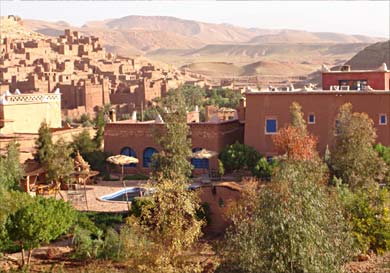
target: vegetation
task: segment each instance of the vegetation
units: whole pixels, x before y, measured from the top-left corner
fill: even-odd
[[[4,251],[15,251],[20,249],[10,238],[6,225],[10,216],[11,215],[15,214],[18,210],[32,202],[34,200],[27,194],[22,192],[10,190],[11,191],[4,190],[0,190],[0,205],[1,203],[0,210],[0,253]]]
[[[342,214],[340,204],[337,200],[337,196],[328,193],[323,183],[326,178],[325,168],[320,163],[288,160],[279,163],[271,182],[259,191],[254,198],[253,202],[243,201],[235,210],[232,216],[233,225],[228,231],[223,254],[227,267],[235,267],[243,272],[339,272],[342,265],[350,256],[350,244],[349,233]]]
[[[381,159],[385,162],[387,167],[387,171],[386,176],[383,182],[386,182],[388,186],[389,184],[390,186],[390,147],[387,147],[379,143],[375,147],[375,149],[378,153]]]
[[[225,267],[243,272],[340,272],[342,265],[349,259],[352,252],[352,242],[348,228],[342,213],[342,207],[337,195],[325,187],[328,176],[326,165],[320,161],[315,151],[316,140],[313,144],[307,147],[308,151],[301,153],[294,149],[289,149],[286,158],[279,158],[270,182],[258,191],[254,186],[249,193],[244,193],[243,198],[232,211],[231,216],[233,223],[227,234],[222,253],[225,260]],[[292,122],[289,128],[297,133],[293,138],[286,137],[284,141],[278,141],[285,137],[283,129],[279,136],[274,138],[275,144],[285,143],[287,147],[296,147],[308,136],[299,105],[295,104],[291,108]]]
[[[0,191],[10,190],[14,189],[15,190],[20,188],[19,183],[23,176],[23,169],[19,161],[19,155],[18,146],[15,142],[11,142],[7,147],[7,152],[5,157],[0,156]]]
[[[186,257],[186,251],[190,250],[201,235],[201,227],[203,222],[197,219],[197,211],[199,207],[198,199],[195,193],[186,189],[192,167],[188,160],[191,153],[188,135],[189,129],[186,121],[184,97],[177,91],[165,99],[164,104],[167,110],[163,117],[165,122],[163,130],[156,133],[157,140],[162,148],[161,152],[153,158],[153,167],[152,178],[155,183],[156,190],[151,199],[134,210],[134,214],[128,221],[128,227],[131,235],[126,236],[127,253],[131,256],[136,269],[143,272],[199,272],[200,268],[198,263]]]
[[[221,88],[208,90],[202,87],[184,84],[178,88],[169,90],[167,97],[171,97],[179,93],[184,96],[184,100],[185,106],[188,111],[193,111],[197,106],[200,113],[200,120],[204,122],[205,114],[205,106],[212,105],[219,107],[238,108],[242,94],[233,90]],[[137,117],[140,120],[153,120],[157,117],[158,113],[162,113],[163,108],[160,106],[166,102],[166,98],[158,98],[153,100],[157,106],[151,106],[145,109],[141,115]]]
[[[386,166],[383,160],[379,157],[377,152],[373,148],[376,137],[375,129],[373,127],[373,121],[364,113],[352,113],[352,104],[345,104],[341,106],[337,119],[339,122],[335,138],[335,144],[331,158],[331,164],[335,175],[350,186],[351,189],[358,189],[362,187],[369,187],[381,181],[385,178],[386,171]]]
[[[46,176],[48,181],[53,181],[56,183],[70,183],[73,179],[72,175],[74,171],[74,165],[73,160],[71,157],[72,151],[70,147],[65,143],[63,139],[59,139],[52,147],[46,156],[46,158],[43,162],[46,172]]]
[[[248,170],[252,170],[255,166],[257,162],[261,159],[261,155],[253,148],[244,144],[237,142],[228,146],[220,153],[219,157],[222,162],[224,167],[226,171]]]
[[[288,159],[295,160],[312,160],[319,157],[316,148],[317,142],[317,138],[307,132],[306,122],[303,117],[303,114],[301,110],[301,106],[295,102],[290,107],[291,120],[291,124],[288,126],[279,130],[278,134],[274,135],[272,139],[275,146],[279,154],[285,155]]]
[[[266,158],[262,157],[255,149],[247,145],[237,142],[228,146],[220,153],[219,158],[220,166],[222,166],[224,173],[226,169],[226,171],[230,172],[246,170],[251,172],[253,176],[257,176],[256,177],[266,181],[269,181],[274,167],[276,163],[275,161],[268,162]]]
[[[43,243],[48,243],[57,238],[68,230],[74,222],[75,216],[75,210],[67,203],[49,198],[41,198],[37,197],[34,201],[21,208],[10,216],[7,228],[10,239],[18,243],[22,249],[22,263],[25,264],[24,249],[29,251],[27,262],[29,264],[33,249],[39,246]]]
[[[152,165],[152,179],[158,182],[168,180],[176,182],[186,183],[189,182],[189,177],[191,176],[192,166],[188,159],[191,157],[191,144],[189,136],[189,126],[187,125],[186,110],[183,94],[178,90],[174,90],[163,100],[163,108],[167,110],[163,113],[164,127],[157,131],[156,132],[156,141],[162,148],[161,152],[154,155],[154,159]]]
[[[355,239],[357,247],[363,252],[367,253],[370,249],[379,254],[383,254],[386,251],[390,250],[390,213],[389,209],[390,205],[390,196],[387,189],[379,189],[361,190],[353,192],[346,187],[341,185],[339,191],[340,191],[340,195],[346,209],[347,216],[352,226],[352,234]]]
[[[52,138],[52,134],[48,125],[46,122],[42,122],[40,127],[38,131],[38,137],[35,143],[37,152],[35,155],[35,159],[39,161],[40,163],[44,163],[47,159],[53,144]]]

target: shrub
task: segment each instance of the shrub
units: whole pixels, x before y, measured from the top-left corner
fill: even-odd
[[[253,170],[256,163],[260,160],[261,156],[255,149],[251,147],[244,144],[239,144],[241,143],[237,142],[233,144],[226,147],[221,153],[219,158],[222,162],[225,169],[229,171],[244,170]]]
[[[19,161],[19,155],[18,146],[15,141],[7,145],[7,150],[6,157],[0,156],[0,191],[11,190],[11,189],[15,190],[20,189],[19,183],[23,175],[23,170],[22,166]]]
[[[131,209],[130,214],[136,216],[136,217],[140,217],[142,214],[144,209],[145,210],[152,210],[155,206],[154,201],[152,197],[135,197],[132,202],[131,205]]]
[[[56,200],[52,198],[43,198],[37,197],[34,201],[23,207],[10,216],[7,225],[7,230],[10,238],[21,246],[23,255],[25,250],[28,249],[29,253],[27,264],[29,263],[33,248],[39,247],[42,243],[48,243],[57,238],[68,230],[72,225],[76,217],[75,211],[71,206],[71,205],[61,200]],[[24,263],[24,254],[23,256],[23,265]]]
[[[329,193],[323,184],[326,179],[325,168],[320,164],[313,162],[280,162],[270,183],[262,188],[248,200],[243,200],[233,212],[232,216],[233,226],[229,229],[222,253],[225,260],[225,265],[241,272],[264,272],[283,273],[287,272],[334,273],[340,272],[342,265],[350,258],[351,242],[346,223],[340,209],[340,203],[335,195]]]
[[[263,157],[259,160],[258,160],[252,170],[252,174],[258,178],[259,178],[265,181],[270,181],[275,164],[276,166],[276,161],[274,161],[268,162],[266,158]]]
[[[355,192],[350,191],[347,187],[340,187],[340,195],[346,209],[347,216],[352,226],[352,234],[356,241],[358,247],[362,252],[366,252],[370,249],[381,255],[386,251],[390,250],[390,231],[389,192],[385,189],[360,190]]]

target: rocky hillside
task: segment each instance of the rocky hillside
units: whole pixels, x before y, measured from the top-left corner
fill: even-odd
[[[286,29],[276,30],[257,28],[247,28],[226,24],[215,24],[162,16],[126,16],[126,17],[87,22],[81,27],[77,28],[69,26],[66,22],[47,22],[35,20],[24,20],[24,24],[33,30],[43,34],[57,36],[66,27],[77,30],[86,35],[92,35],[100,37],[105,48],[109,51],[127,56],[142,55],[150,59],[185,68],[192,72],[207,75],[212,77],[237,75],[248,76],[263,75],[292,76],[305,76],[317,70],[324,63],[330,66],[342,65],[358,52],[374,42],[383,42],[383,38],[323,32],[312,32]]]
[[[377,69],[382,63],[386,63],[388,68],[390,67],[390,40],[376,43],[365,48],[350,59],[346,64],[350,65],[352,69]]]

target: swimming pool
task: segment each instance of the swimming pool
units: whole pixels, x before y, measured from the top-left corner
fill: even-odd
[[[153,187],[148,189],[140,187],[128,187],[125,189],[123,189],[113,193],[106,195],[102,196],[99,198],[97,198],[101,201],[120,202],[126,202],[126,194],[127,192],[127,197],[129,202],[133,201],[135,197],[139,197],[149,195],[156,191]],[[200,187],[202,187],[198,184],[192,184],[188,186],[189,191],[190,190],[195,190]]]
[[[128,188],[120,190],[111,194],[105,195],[98,198],[102,201],[124,202],[126,202],[126,193],[127,195],[128,201],[130,202],[136,197],[144,196],[150,192],[150,190],[148,191],[147,189],[139,187],[128,187]]]

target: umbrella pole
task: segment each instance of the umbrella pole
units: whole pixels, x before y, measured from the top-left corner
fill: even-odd
[[[128,200],[128,196],[125,183],[124,178],[124,165],[121,165],[121,178],[122,182],[125,192],[126,201],[129,212],[130,210],[130,205]]]

